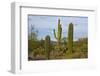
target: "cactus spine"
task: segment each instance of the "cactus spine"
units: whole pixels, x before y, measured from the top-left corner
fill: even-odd
[[[47,59],[50,59],[50,53],[51,47],[50,36],[48,34],[45,38],[45,49],[47,57]]]
[[[71,23],[69,24],[68,33],[68,49],[71,54],[73,51],[73,24]]]
[[[54,32],[54,36],[57,41],[59,47],[60,45],[60,44],[62,33],[62,28],[60,22],[60,18],[58,21],[58,30],[56,34],[55,29],[53,30]]]

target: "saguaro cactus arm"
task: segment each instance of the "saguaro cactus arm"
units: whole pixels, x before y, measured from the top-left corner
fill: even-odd
[[[55,39],[57,39],[57,38],[56,34],[55,29],[53,30]]]

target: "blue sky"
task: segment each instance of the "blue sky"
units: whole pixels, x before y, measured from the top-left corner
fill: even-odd
[[[84,38],[88,36],[88,17],[83,17],[77,16],[73,17],[75,16],[50,16],[36,15],[28,15],[28,29],[30,33],[31,24],[33,27],[34,25],[35,30],[38,30],[38,39],[44,39],[46,35],[50,35],[51,39],[52,40],[56,41],[55,37],[54,39],[53,29],[56,29],[57,32],[58,19],[60,19],[62,27],[62,37],[67,37],[68,29],[69,22],[70,24],[72,22],[74,25],[74,40],[78,40],[80,38]]]

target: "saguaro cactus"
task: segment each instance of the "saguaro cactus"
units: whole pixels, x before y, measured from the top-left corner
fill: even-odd
[[[58,30],[56,34],[55,29],[53,30],[54,32],[54,36],[57,41],[59,47],[60,45],[60,43],[62,35],[62,28],[60,22],[60,18],[58,21]]]
[[[68,33],[68,49],[71,54],[73,51],[73,24],[71,23],[69,24]]]
[[[50,36],[48,34],[45,38],[45,49],[47,57],[47,59],[50,59],[50,55],[51,45]]]

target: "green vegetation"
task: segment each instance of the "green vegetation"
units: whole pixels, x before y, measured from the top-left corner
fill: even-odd
[[[47,54],[47,59],[50,59],[50,55],[51,45],[50,36],[46,36],[45,39],[45,50]]]
[[[60,22],[60,18],[58,21],[58,30],[56,34],[55,29],[53,30],[54,32],[54,36],[57,41],[58,45],[59,49],[60,48],[60,44],[62,35],[62,28]]]
[[[35,29],[32,25],[31,30],[30,34],[29,32],[28,41],[28,60],[45,60],[60,59],[70,59],[83,58],[87,58],[88,56],[88,38],[81,38],[78,40],[74,41],[73,38],[73,34],[74,24],[72,23],[70,23],[68,29],[68,33],[66,33],[67,36],[66,37],[62,37],[62,28],[60,22],[60,18],[58,21],[58,29],[56,33],[54,28],[54,31],[53,29],[54,35],[54,36],[57,41],[52,41],[50,36],[48,35],[45,36],[45,39],[38,40],[37,35],[38,37],[38,31],[36,30]]]
[[[68,50],[71,54],[73,51],[73,24],[71,23],[69,24],[68,35]]]

